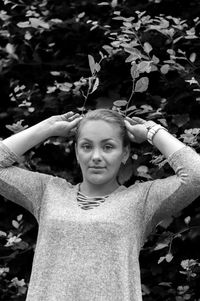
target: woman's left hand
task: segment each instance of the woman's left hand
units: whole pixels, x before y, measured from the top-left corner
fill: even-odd
[[[146,122],[145,120],[138,117],[131,117],[133,118],[127,117],[126,116],[124,121],[128,132],[128,135],[131,141],[137,143],[141,143],[147,140],[147,129],[145,125],[143,124]]]

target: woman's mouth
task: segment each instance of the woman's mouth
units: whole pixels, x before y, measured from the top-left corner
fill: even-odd
[[[101,169],[106,167],[100,166],[90,166],[89,168]]]

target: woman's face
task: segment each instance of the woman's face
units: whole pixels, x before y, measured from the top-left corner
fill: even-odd
[[[83,176],[83,180],[88,183],[97,184],[104,184],[109,182],[115,180],[119,170],[121,163],[124,158],[126,161],[129,155],[128,147],[124,148],[122,143],[122,139],[120,136],[120,128],[116,124],[112,124],[102,120],[90,120],[85,122],[81,128],[78,140],[76,146],[76,155],[80,165],[82,172]]]

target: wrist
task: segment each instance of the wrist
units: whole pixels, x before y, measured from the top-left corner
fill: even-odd
[[[46,119],[42,121],[33,126],[34,130],[36,133],[38,130],[38,136],[40,136],[41,141],[43,141],[51,137],[52,136],[51,133],[51,124],[48,119]]]
[[[41,125],[43,129],[44,134],[46,137],[46,139],[51,138],[49,137],[59,136],[57,132],[55,123],[55,119],[53,117],[55,116],[52,116],[46,119],[41,122]]]
[[[158,132],[158,131],[163,130],[167,131],[168,133],[168,130],[162,126],[158,124],[156,125],[149,130],[147,134],[147,139],[149,143],[153,145],[153,140],[155,136]]]
[[[168,132],[168,130],[162,126],[158,124],[153,121],[148,121],[145,123],[144,124],[147,130],[147,137],[146,137],[148,142],[153,145],[153,139],[157,132],[162,129]]]

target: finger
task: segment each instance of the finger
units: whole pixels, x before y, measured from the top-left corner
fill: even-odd
[[[130,123],[135,125],[136,124],[142,124],[146,122],[144,119],[138,117],[134,117],[130,118],[131,117],[126,117],[126,118]]]
[[[80,117],[80,115],[81,114],[77,113],[76,114],[68,118],[69,122],[70,121],[76,120],[75,119]]]
[[[133,125],[137,124],[137,122],[133,120],[129,117],[126,117],[124,121],[128,121],[129,123],[129,124]]]
[[[60,115],[63,120],[68,120],[70,117],[74,115],[75,114],[71,111],[66,113],[65,113],[61,115]]]
[[[131,121],[130,122],[126,120],[124,120],[125,125],[128,131],[131,131],[132,129],[133,124],[130,123]]]
[[[126,126],[127,132],[129,136],[134,134],[132,134],[133,125],[132,125],[127,121],[125,120],[124,122]]]
[[[144,119],[137,117],[133,117],[132,119],[137,122],[142,124],[146,122]]]
[[[72,111],[70,111],[61,115],[62,116],[68,117],[73,115],[75,113]]]
[[[71,121],[69,125],[70,125],[70,129],[74,128],[75,127],[76,127],[83,117],[81,116]]]
[[[129,139],[133,142],[136,142],[134,135],[129,132],[128,131],[128,135]]]

